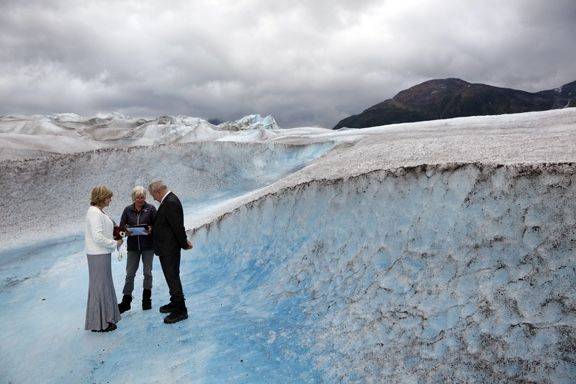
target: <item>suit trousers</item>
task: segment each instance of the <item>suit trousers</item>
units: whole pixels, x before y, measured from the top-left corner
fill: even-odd
[[[180,265],[181,253],[179,252],[171,254],[165,254],[159,257],[162,269],[168,286],[170,295],[170,301],[175,304],[184,305],[185,300],[180,278]]]

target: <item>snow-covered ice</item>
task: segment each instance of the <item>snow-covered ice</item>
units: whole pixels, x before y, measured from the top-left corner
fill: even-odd
[[[193,382],[204,383],[437,382],[538,382],[571,383],[576,381],[576,173],[576,112],[575,108],[544,112],[464,118],[340,131],[311,127],[280,129],[271,117],[252,116],[216,127],[200,119],[182,116],[143,120],[114,115],[89,119],[74,115],[0,117],[0,214],[0,341],[0,382]],[[157,259],[154,266],[153,312],[138,309],[141,278],[137,278],[135,307],[124,315],[116,332],[100,336],[83,330],[88,270],[79,231],[92,185],[107,184],[116,193],[109,211],[117,217],[128,201],[131,186],[162,177],[184,201],[187,228],[196,248],[183,254],[182,279],[191,318],[168,328],[156,308],[169,296]],[[123,284],[125,262],[113,261],[113,274],[118,294]]]
[[[141,146],[221,140],[244,142],[267,138],[271,131],[280,129],[272,116],[250,115],[236,121],[214,125],[203,119],[184,116],[162,116],[154,119],[132,118],[116,114],[88,118],[73,114],[23,116],[0,116],[0,147],[3,153],[0,160],[36,157],[40,154],[57,153],[73,153],[104,148]]]

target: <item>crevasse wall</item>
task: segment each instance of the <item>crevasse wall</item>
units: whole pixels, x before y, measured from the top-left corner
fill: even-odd
[[[96,185],[106,185],[115,193],[109,211],[114,217],[119,217],[124,207],[131,202],[130,193],[135,184],[146,186],[153,180],[161,179],[184,200],[202,201],[217,198],[224,193],[241,193],[269,183],[319,156],[331,148],[333,144],[325,143],[308,146],[289,145],[272,143],[264,145],[259,144],[224,142],[204,142],[162,146],[106,149],[76,154],[47,156],[35,159],[0,162],[0,215],[3,219],[0,223],[0,248],[15,238],[25,240],[31,236],[35,241],[45,233],[56,235],[81,230],[91,190]]]
[[[347,179],[315,181],[269,195],[239,209],[195,233],[196,254],[210,262],[223,263],[232,285],[245,301],[261,307],[264,317],[285,316],[287,303],[303,316],[301,331],[295,334],[307,351],[301,358],[313,360],[327,382],[408,382],[412,383],[507,382],[571,383],[576,381],[576,180],[574,164],[490,165],[473,163],[423,166],[371,173]]]

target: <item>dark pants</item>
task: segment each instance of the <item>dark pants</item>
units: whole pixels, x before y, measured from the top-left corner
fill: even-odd
[[[152,269],[154,253],[154,250],[132,251],[127,251],[127,260],[125,284],[123,290],[123,295],[132,295],[134,287],[134,279],[140,263],[140,258],[142,259],[144,280],[142,288],[152,290]]]
[[[161,265],[169,290],[170,296],[171,296],[170,301],[174,304],[180,305],[185,308],[183,291],[180,278],[180,262],[181,254],[179,252],[174,254],[166,254],[159,257]]]

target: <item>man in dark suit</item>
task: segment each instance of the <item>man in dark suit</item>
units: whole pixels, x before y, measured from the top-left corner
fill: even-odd
[[[170,313],[163,321],[168,324],[179,322],[188,318],[187,310],[180,277],[180,267],[181,249],[192,249],[192,244],[188,240],[185,232],[183,211],[181,203],[177,196],[169,190],[162,181],[155,181],[149,185],[149,191],[153,198],[160,203],[152,227],[152,233],[154,252],[159,256],[162,268],[170,293],[170,303],[160,307],[160,313]]]

